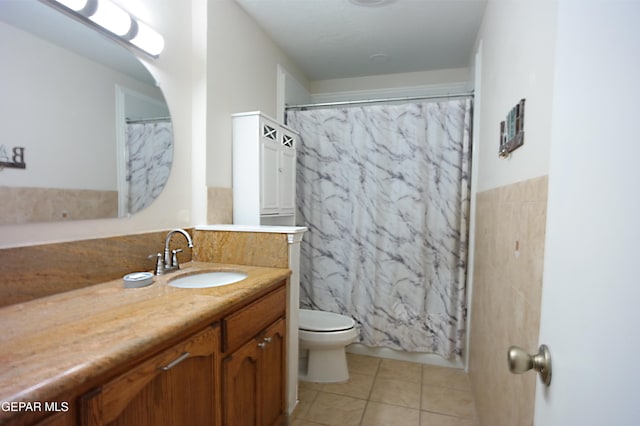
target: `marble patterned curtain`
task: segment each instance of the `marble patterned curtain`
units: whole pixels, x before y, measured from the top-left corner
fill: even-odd
[[[372,347],[386,347],[403,351],[436,353],[450,360],[461,359],[464,341],[465,321],[466,267],[469,219],[471,99],[447,101],[287,112],[288,124],[301,135],[297,161],[297,201],[299,213],[298,223],[309,228],[301,244],[301,307],[324,310],[351,316],[359,325],[359,342]]]
[[[172,123],[168,122],[127,123],[127,171],[126,178],[128,185],[128,213],[134,213],[140,211],[151,203],[162,191],[169,175],[173,158],[173,141]]]

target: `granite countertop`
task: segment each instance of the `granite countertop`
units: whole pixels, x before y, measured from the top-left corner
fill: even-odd
[[[291,274],[288,269],[195,262],[183,264],[181,270],[162,276],[156,276],[152,285],[141,288],[124,288],[122,279],[112,281],[23,303],[0,308],[0,402],[47,402],[80,388],[133,358],[161,348],[162,344],[178,338],[217,319],[231,308],[250,297],[268,289]],[[247,272],[249,278],[231,285],[202,289],[182,289],[169,286],[167,282],[178,276],[205,270],[231,270]],[[16,414],[0,410],[0,420]]]

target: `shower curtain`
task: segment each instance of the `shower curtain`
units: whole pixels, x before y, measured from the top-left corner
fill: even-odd
[[[170,173],[173,155],[172,143],[173,139],[172,125],[170,121],[152,122],[127,123],[127,160],[126,181],[128,185],[127,212],[132,214],[141,210],[150,204],[161,193]]]
[[[287,124],[301,134],[297,160],[297,194],[298,222],[309,229],[301,244],[301,307],[324,310],[344,314],[355,319],[359,327],[359,342],[372,347],[386,347],[403,351],[436,353],[450,360],[461,359],[464,344],[467,241],[469,215],[471,99],[302,111],[288,111]]]

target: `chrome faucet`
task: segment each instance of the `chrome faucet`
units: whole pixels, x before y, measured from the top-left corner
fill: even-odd
[[[173,234],[178,233],[182,234],[187,240],[189,248],[193,248],[193,243],[190,235],[185,231],[181,229],[175,229],[168,232],[165,242],[164,256],[160,253],[157,254],[156,270],[155,271],[156,275],[161,275],[180,268],[177,255],[183,249],[170,250],[170,242]]]

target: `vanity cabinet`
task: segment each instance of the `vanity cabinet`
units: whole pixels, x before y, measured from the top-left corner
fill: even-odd
[[[281,424],[285,411],[285,371],[286,330],[285,315],[286,289],[282,287],[227,318],[223,322],[225,354],[222,365],[223,426],[271,426]]]
[[[129,370],[80,398],[80,424],[84,426],[113,425],[211,425],[219,424],[219,378],[220,330],[218,326],[211,326],[151,358],[138,364]]]
[[[294,225],[295,201],[295,180],[297,133],[260,112],[233,114],[233,218],[235,224],[254,225]]]
[[[48,403],[50,413],[38,412],[27,412],[7,418],[9,425],[73,426],[123,425],[146,426],[179,425],[228,426],[273,426],[283,424],[285,413],[286,363],[287,282],[282,274],[280,279],[269,284],[255,280],[259,296],[249,287],[240,291],[229,304],[224,297],[194,296],[209,299],[215,308],[208,317],[201,312],[196,319],[189,320],[185,312],[185,324],[191,322],[191,326],[180,334],[157,341],[158,346],[146,353],[136,351],[136,340],[122,342],[127,351],[113,350],[114,359],[96,359],[90,362],[108,362],[113,370],[97,372],[94,378],[74,380],[75,387],[64,387],[63,393]],[[54,401],[59,401],[60,412],[53,412]],[[0,416],[0,424],[5,424],[5,418]],[[187,299],[176,307],[186,306]]]
[[[285,414],[286,310],[286,286],[284,280],[277,288],[245,306],[224,316],[216,323],[151,357],[136,364],[125,372],[88,392],[78,399],[79,424],[83,426],[114,425],[189,425],[268,426],[281,424]]]

